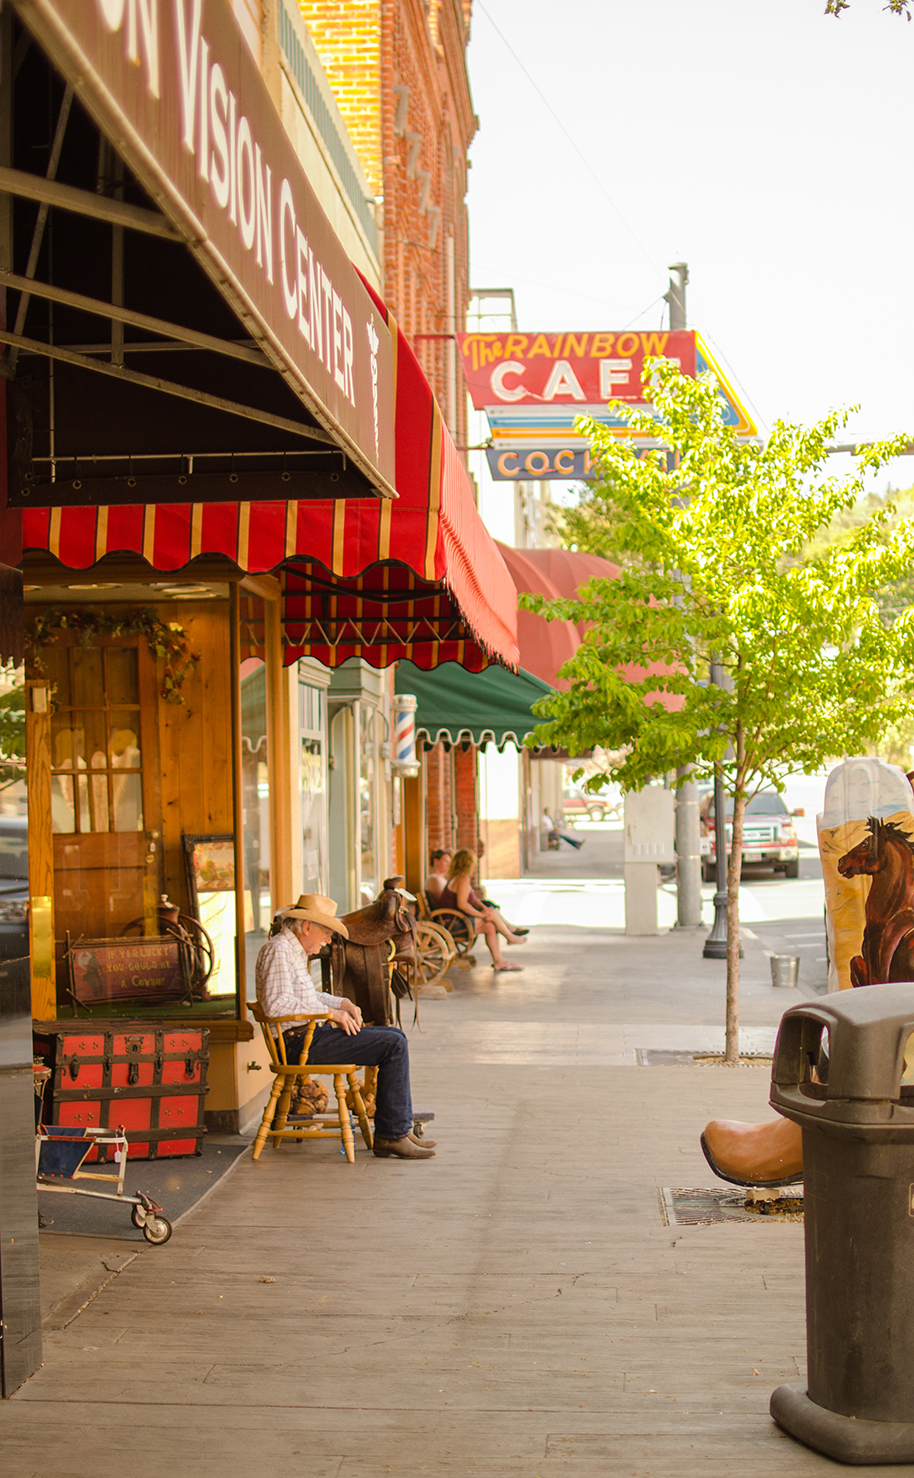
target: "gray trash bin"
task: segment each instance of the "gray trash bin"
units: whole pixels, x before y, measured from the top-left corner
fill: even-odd
[[[843,991],[823,1001],[792,1007],[782,1017],[772,1069],[771,1106],[802,1127],[804,1165],[808,1382],[780,1386],[771,1397],[771,1416],[791,1435],[837,1461],[854,1464],[914,1463],[914,1084],[903,1083],[906,1044],[914,1032],[914,982]]]

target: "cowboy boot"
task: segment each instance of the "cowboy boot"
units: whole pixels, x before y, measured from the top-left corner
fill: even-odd
[[[750,1124],[737,1121],[712,1120],[705,1128],[700,1141],[706,1159],[716,1175],[731,1184],[753,1187],[778,1187],[801,1183],[803,1178],[802,1133],[800,1126],[780,1116],[760,1124]]]

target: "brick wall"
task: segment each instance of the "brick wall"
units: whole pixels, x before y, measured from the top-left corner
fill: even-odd
[[[382,104],[381,59],[381,5],[377,0],[310,0],[298,0],[299,7],[331,85],[342,115],[368,181],[377,196],[382,194],[381,118]]]
[[[453,752],[454,784],[454,807],[457,817],[457,846],[470,848],[474,852],[478,851],[479,835],[478,818],[477,753],[474,746],[465,751],[458,747]]]
[[[461,448],[467,441],[466,400],[459,369],[452,375],[453,351],[448,339],[425,336],[445,335],[464,324],[469,292],[467,219],[466,215],[467,151],[476,129],[466,69],[470,0],[298,0],[368,179],[383,201],[384,296],[414,348]],[[449,239],[453,241],[453,292],[449,308]]]
[[[449,754],[439,742],[432,749],[425,752],[427,849],[428,853],[439,848],[451,848],[453,844],[452,829],[452,812],[451,763]]]
[[[369,182],[383,202],[383,292],[431,384],[460,449],[467,444],[467,400],[453,343],[444,336],[464,326],[469,293],[469,245],[466,207],[467,151],[477,128],[465,65],[472,0],[297,0]],[[453,758],[439,744],[425,755],[427,851],[455,844],[478,848],[476,753],[457,750]],[[453,262],[452,292],[449,300],[451,258]],[[452,818],[458,812],[456,840]]]

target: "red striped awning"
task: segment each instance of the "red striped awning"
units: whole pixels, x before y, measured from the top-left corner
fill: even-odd
[[[516,589],[505,564],[476,509],[473,489],[424,374],[395,320],[378,299],[396,343],[396,501],[383,499],[27,509],[23,513],[23,550],[48,552],[68,568],[85,570],[115,552],[138,554],[157,572],[175,572],[202,555],[225,556],[247,573],[279,572],[285,591],[284,627],[288,662],[307,654],[332,667],[355,655],[381,668],[404,656],[426,669],[451,660],[477,672],[494,660],[515,670],[518,666]]]

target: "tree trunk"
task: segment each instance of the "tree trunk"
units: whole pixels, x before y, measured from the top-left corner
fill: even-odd
[[[739,1062],[739,968],[740,950],[739,927],[739,891],[741,876],[743,825],[745,810],[745,797],[742,791],[743,779],[741,765],[738,770],[733,812],[731,844],[727,878],[727,965],[725,1062],[735,1065]],[[737,735],[737,753],[741,747],[742,734]]]

